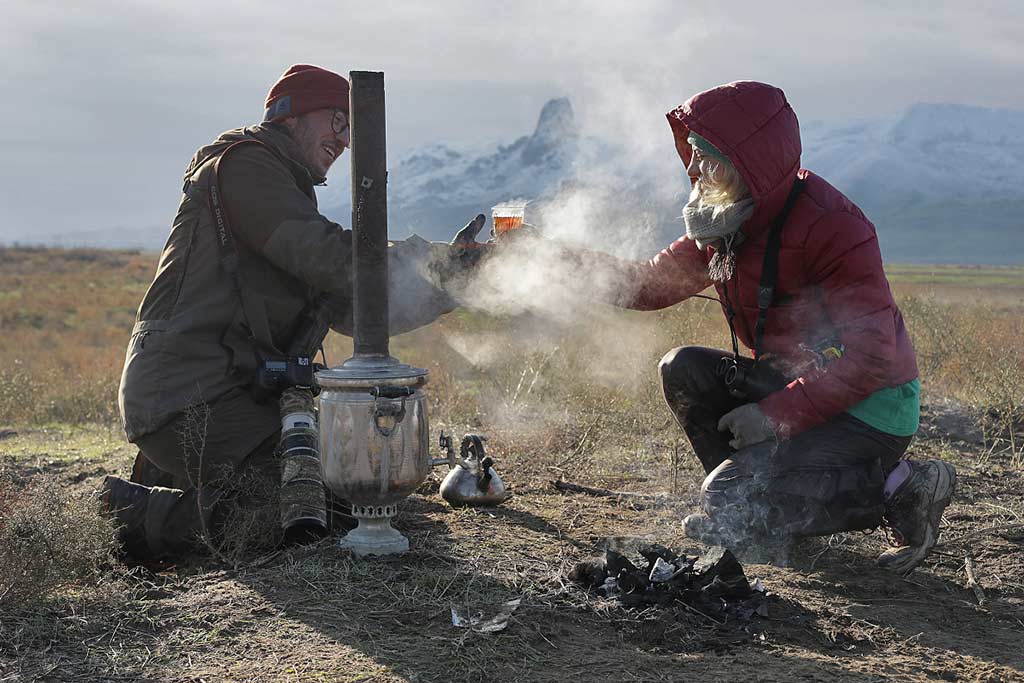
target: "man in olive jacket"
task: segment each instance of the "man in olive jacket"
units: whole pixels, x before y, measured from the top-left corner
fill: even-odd
[[[154,279],[141,304],[128,347],[119,392],[119,406],[127,438],[141,449],[131,483],[112,476],[104,480],[102,499],[121,525],[127,551],[139,557],[169,557],[194,547],[199,534],[224,525],[221,503],[251,494],[253,485],[276,485],[278,471],[273,456],[280,428],[277,400],[257,401],[250,389],[259,361],[269,357],[283,357],[304,311],[318,297],[329,301],[330,324],[343,333],[351,328],[351,233],[319,214],[313,186],[324,183],[328,169],[349,145],[349,84],[342,76],[315,66],[296,65],[288,69],[269,92],[263,123],[227,132],[197,151],[185,173],[183,197]],[[429,262],[436,250],[417,237],[389,248],[391,279],[402,277],[403,298],[392,303],[392,330],[399,332],[423,325],[455,307],[452,299],[418,275],[415,265]],[[223,210],[229,229],[219,226],[216,212]]]

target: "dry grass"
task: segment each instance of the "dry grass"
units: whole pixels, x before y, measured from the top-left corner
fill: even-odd
[[[522,414],[549,413],[553,404],[572,414],[598,410],[615,422],[632,422],[639,413],[651,413],[651,400],[658,395],[655,367],[663,352],[684,342],[726,348],[728,333],[716,303],[696,299],[653,315],[596,309],[572,326],[524,315],[511,319],[459,311],[426,328],[394,339],[393,350],[402,360],[431,369],[431,415],[445,423],[516,423]],[[152,277],[154,255],[106,250],[0,249],[0,425],[116,421],[116,390],[124,351],[139,300]],[[974,407],[991,424],[991,438],[1019,453],[1024,446],[1019,431],[1024,392],[1024,304],[1019,293],[1024,285],[1024,269],[995,269],[896,267],[893,285],[918,352],[925,399],[951,398]],[[350,340],[331,334],[327,346],[329,360],[335,364],[351,354]]]
[[[90,584],[99,579],[112,562],[116,546],[114,528],[110,521],[100,515],[96,496],[81,492],[69,492],[54,476],[28,476],[6,469],[0,472],[0,615],[8,617],[31,611],[57,590],[76,583]]]
[[[870,568],[882,539],[853,534],[809,541],[797,550],[792,568],[748,567],[776,594],[768,620],[730,646],[725,632],[698,615],[668,622],[655,611],[628,610],[595,597],[565,580],[571,565],[606,544],[645,538],[682,548],[678,519],[694,508],[701,472],[660,399],[655,367],[663,352],[681,343],[729,344],[717,305],[697,300],[658,314],[591,311],[593,326],[568,328],[543,319],[502,319],[459,311],[426,328],[393,340],[392,352],[404,361],[430,369],[431,432],[483,430],[498,468],[516,495],[495,510],[451,510],[438,498],[433,480],[405,502],[395,525],[411,538],[411,553],[381,562],[355,560],[331,541],[261,556],[247,544],[220,549],[222,557],[154,571],[109,565],[80,548],[72,561],[31,609],[0,619],[0,680],[412,681],[692,680],[1019,680],[1024,671],[1019,645],[1024,629],[1024,513],[1018,423],[998,423],[1021,406],[1021,301],[1024,279],[1019,271],[999,272],[1000,299],[986,306],[984,284],[961,277],[936,287],[916,269],[894,285],[918,349],[928,409],[915,457],[940,457],[954,462],[961,477],[938,554],[913,576],[902,580]],[[94,486],[101,471],[125,472],[132,454],[112,431],[88,432],[88,446],[74,428],[32,427],[52,422],[113,421],[113,397],[133,312],[152,273],[152,255],[30,251],[0,252],[0,365],[21,374],[0,375],[0,427],[16,426],[20,434],[0,440],[0,454],[10,466],[39,461],[70,501]],[[489,636],[451,626],[451,608],[490,615],[502,601],[524,596],[507,631]],[[635,500],[559,494],[547,482],[559,478],[620,490],[662,494],[651,507]],[[980,608],[964,584],[963,559],[973,556],[990,603]],[[12,495],[27,504],[43,474],[21,472]],[[333,364],[350,355],[348,340],[332,335],[326,351]],[[986,415],[993,425],[980,432],[976,423]]]
[[[14,249],[0,246],[0,424],[116,420],[116,389],[125,349],[137,306],[154,271],[155,261],[152,255],[94,250]]]
[[[1024,467],[1024,318],[1021,314],[1024,306],[1014,309],[986,304],[984,299],[973,305],[942,304],[935,296],[921,297],[912,295],[901,297],[899,302],[914,341],[926,399],[946,398],[956,400],[972,408],[983,431],[983,437],[990,451],[1006,451],[1018,467]]]

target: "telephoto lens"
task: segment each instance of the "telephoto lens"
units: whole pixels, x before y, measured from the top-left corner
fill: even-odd
[[[279,450],[281,465],[281,488],[280,492],[281,520],[285,543],[292,544],[312,542],[328,534],[326,497],[320,466],[319,430],[313,405],[313,395],[310,389],[294,387],[284,390],[280,402],[282,429]]]

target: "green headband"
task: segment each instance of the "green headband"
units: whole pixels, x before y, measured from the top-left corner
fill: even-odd
[[[688,144],[699,149],[706,154],[726,163],[731,163],[727,157],[711,143],[693,131],[690,131],[687,140]]]

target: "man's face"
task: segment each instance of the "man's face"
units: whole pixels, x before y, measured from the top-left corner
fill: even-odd
[[[350,144],[350,132],[348,118],[343,110],[335,108],[324,108],[299,116],[290,127],[293,136],[302,151],[308,167],[315,176],[326,177],[328,169]]]

